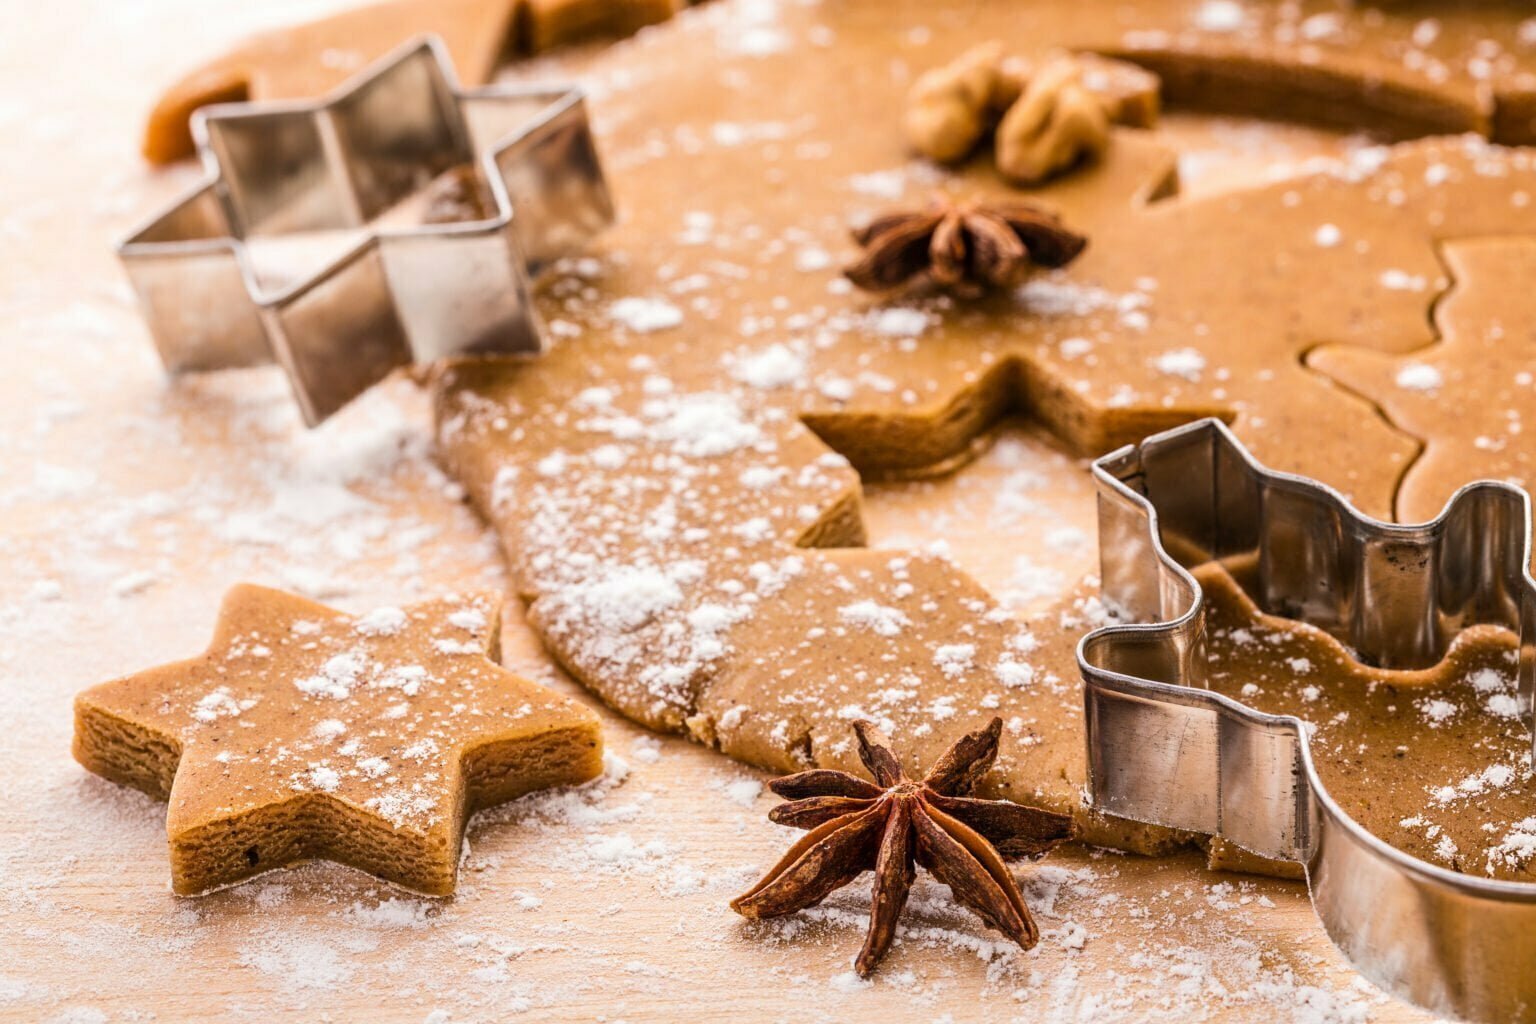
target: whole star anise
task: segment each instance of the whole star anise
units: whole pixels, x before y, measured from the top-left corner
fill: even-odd
[[[772,792],[792,800],[770,811],[771,821],[809,830],[757,884],[730,904],[738,913],[753,919],[778,917],[816,904],[866,870],[875,872],[870,926],[855,966],[860,976],[868,976],[888,950],[919,864],[951,889],[956,899],[1027,950],[1038,942],[1038,930],[1001,856],[1038,856],[1073,834],[1071,817],[1006,801],[974,799],[967,795],[996,758],[1003,720],[995,717],[987,728],[967,734],[950,749],[920,782],[908,778],[884,735],[867,720],[854,723],[861,759],[876,783],[836,769],[814,769],[771,781]]]
[[[1024,201],[955,201],[939,195],[926,208],[893,211],[852,232],[854,238],[865,250],[863,258],[843,271],[856,286],[871,291],[890,290],[926,272],[933,282],[943,287],[1008,287],[1018,283],[1035,267],[1059,268],[1074,260],[1087,244],[1087,239],[1066,227],[1053,213]]]

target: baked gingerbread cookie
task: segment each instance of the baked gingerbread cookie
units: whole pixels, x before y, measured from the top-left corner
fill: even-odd
[[[345,863],[421,893],[444,896],[454,890],[464,823],[471,812],[543,787],[584,782],[601,772],[601,739],[597,717],[582,705],[513,675],[499,666],[499,601],[486,596],[449,597],[403,609],[383,607],[356,618],[284,592],[243,584],[227,593],[212,642],[204,654],[93,687],[76,698],[74,755],[83,766],[104,777],[168,800],[167,824],[173,889],[179,894],[198,894],[295,862],[319,858]]]
[[[560,343],[538,364],[462,364],[443,378],[438,404],[440,452],[497,531],[534,625],[566,668],[625,715],[776,771],[856,766],[846,722],[865,717],[907,737],[913,771],[997,714],[1013,737],[981,791],[1075,814],[1088,841],[1150,852],[1187,837],[1087,814],[1076,640],[1106,616],[1090,581],[1050,613],[1019,621],[940,555],[864,549],[860,476],[933,473],[963,463],[1002,415],[1027,414],[1086,456],[1200,415],[1221,415],[1266,464],[1319,478],[1350,494],[1365,511],[1386,516],[1425,442],[1305,361],[1321,345],[1403,357],[1436,341],[1429,313],[1450,281],[1438,249],[1445,238],[1536,234],[1532,154],[1463,135],[1377,149],[1251,190],[1187,201],[1177,197],[1176,158],[1153,134],[1118,126],[1098,160],[1027,193],[1091,240],[1073,264],[973,302],[919,289],[888,296],[859,296],[839,276],[850,228],[887,209],[923,204],[935,187],[959,198],[1017,197],[985,154],[950,172],[911,158],[901,129],[902,96],[915,77],[990,37],[1025,55],[1108,32],[1100,9],[1071,5],[792,5],[770,11],[729,3],[703,8],[616,49],[593,66],[622,219],[595,257],[569,264],[543,287],[539,304]],[[1323,37],[1408,40],[1460,53],[1485,31],[1515,55],[1519,22],[1505,10],[1443,16],[1436,36],[1407,14],[1285,5],[1295,48],[1272,47],[1270,61],[1213,62],[1212,90],[1257,66],[1329,93],[1362,127],[1401,130],[1403,110],[1376,72]],[[1446,57],[1444,78],[1403,61],[1391,80],[1427,103],[1412,119],[1445,127],[1481,127],[1493,110]],[[1169,52],[1233,52],[1268,15],[1241,4],[1161,4],[1181,28],[1163,40]],[[1128,4],[1127,24],[1156,24],[1151,5]],[[751,52],[720,44],[751,31]]]

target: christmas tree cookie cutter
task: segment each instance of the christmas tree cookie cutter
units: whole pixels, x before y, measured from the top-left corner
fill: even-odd
[[[459,354],[529,354],[543,349],[543,329],[529,296],[531,277],[613,221],[613,209],[579,88],[499,85],[461,91],[441,40],[426,37],[406,43],[319,101],[218,104],[198,111],[192,130],[207,173],[201,183],[119,243],[118,249],[165,367],[171,374],[278,362],[286,371],[307,423],[314,426],[397,368]],[[445,204],[445,183],[459,192]]]
[[[1077,651],[1085,688],[1090,801],[1105,813],[1223,838],[1259,855],[1303,864],[1314,907],[1330,938],[1365,976],[1405,999],[1444,1015],[1494,1022],[1536,1019],[1536,885],[1459,874],[1407,855],[1371,835],[1330,797],[1314,766],[1301,719],[1265,714],[1204,688],[1205,671],[1202,589],[1169,550],[1187,553],[1186,565],[1210,559],[1255,558],[1258,569],[1253,598],[1265,611],[1314,624],[1337,637],[1369,664],[1417,669],[1437,663],[1460,630],[1480,622],[1505,626],[1519,636],[1518,692],[1528,724],[1536,669],[1536,585],[1531,576],[1531,504],[1525,490],[1487,480],[1459,489],[1436,519],[1412,526],[1376,521],[1356,511],[1340,493],[1318,482],[1264,468],[1218,420],[1203,420],[1147,438],[1095,461],[1104,595],[1126,619],[1086,635]]]

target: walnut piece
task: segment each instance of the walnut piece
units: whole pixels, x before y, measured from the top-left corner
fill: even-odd
[[[911,148],[940,163],[955,163],[970,155],[979,143],[996,126],[999,169],[1019,184],[1036,184],[1102,152],[1108,141],[1109,123],[1145,128],[1155,125],[1159,112],[1160,81],[1155,74],[1128,62],[1092,54],[1058,54],[1037,65],[1017,58],[1005,58],[1000,44],[994,41],[974,47],[951,63],[922,74],[908,93],[903,125]]]
[[[1160,113],[1160,78],[1154,73],[1138,65],[1122,60],[1091,53],[1076,53],[1048,58],[1047,62],[1063,59],[1075,62],[1081,70],[1081,84],[1103,103],[1112,124],[1145,129],[1155,127]],[[1032,77],[1025,68],[1013,73],[1020,74],[1021,85]]]
[[[1070,57],[1049,62],[1032,75],[1019,99],[1009,108],[998,127],[995,141],[997,166],[1001,174],[1016,184],[1035,185],[1084,161],[1099,157],[1108,146],[1110,118],[1104,102],[1084,86],[1082,66]]]
[[[919,153],[941,163],[952,163],[967,157],[996,122],[999,114],[1017,94],[1017,87],[1002,75],[1002,46],[996,41],[976,46],[949,64],[927,71],[914,82],[907,97],[904,126],[909,145]]]

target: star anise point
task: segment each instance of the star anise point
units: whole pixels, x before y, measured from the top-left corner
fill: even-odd
[[[754,920],[785,915],[814,905],[867,869],[875,872],[870,925],[854,969],[868,977],[889,949],[919,865],[947,885],[960,903],[1027,950],[1038,941],[1038,930],[1002,856],[1037,856],[1073,834],[1071,817],[1006,801],[976,799],[968,795],[995,760],[1002,729],[1001,718],[994,718],[986,727],[963,736],[920,781],[908,777],[887,738],[874,723],[861,720],[853,724],[861,760],[875,781],[833,769],[813,769],[771,781],[770,790],[790,801],[771,810],[770,821],[809,830],[757,884],[730,904],[739,913]]]
[[[924,208],[898,210],[878,217],[853,232],[854,239],[865,251],[862,258],[845,269],[845,276],[861,289],[885,292],[922,277],[952,291],[970,292],[1016,285],[1037,267],[1056,268],[1072,262],[1085,248],[1088,239],[1070,229],[1052,212],[1025,200],[955,200],[939,194]]]

